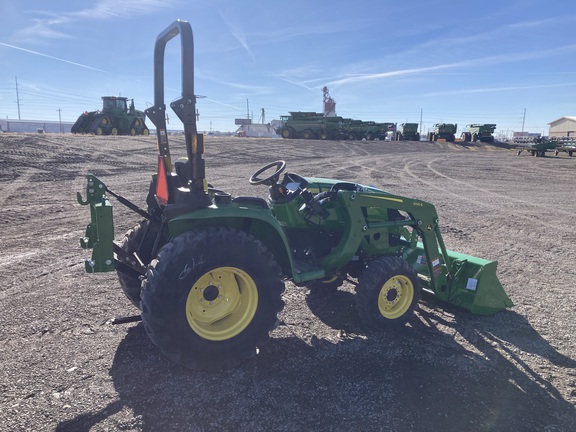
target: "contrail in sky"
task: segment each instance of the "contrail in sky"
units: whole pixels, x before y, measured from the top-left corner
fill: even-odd
[[[84,68],[105,73],[107,73],[106,71],[89,66],[74,62],[45,54],[30,50],[12,45],[1,42],[0,41],[0,45],[19,50],[33,54],[45,57],[59,61],[67,63]]]

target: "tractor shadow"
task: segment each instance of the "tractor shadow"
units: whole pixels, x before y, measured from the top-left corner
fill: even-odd
[[[335,342],[316,334],[306,340],[297,336],[273,337],[254,360],[236,369],[213,373],[186,370],[166,360],[149,340],[142,324],[131,327],[118,347],[109,373],[119,399],[100,411],[83,414],[58,426],[57,431],[95,431],[100,421],[116,422],[116,429],[149,431],[166,430],[191,431],[231,430],[238,431],[283,431],[304,430],[327,431],[393,431],[482,430],[500,431],[517,430],[571,430],[576,411],[551,381],[554,368],[576,369],[576,361],[559,353],[531,327],[524,317],[508,310],[493,317],[476,317],[442,304],[439,311],[433,299],[424,299],[415,319],[406,327],[390,332],[363,331],[353,306],[353,295],[343,290],[329,296],[308,295],[307,302],[312,312],[325,324],[335,330],[343,330],[347,336]],[[527,355],[540,357],[541,368],[530,366],[524,359]]]

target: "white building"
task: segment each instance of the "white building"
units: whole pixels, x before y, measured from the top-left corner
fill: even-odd
[[[70,133],[74,123],[70,122],[49,121],[31,120],[20,120],[0,119],[0,131],[5,132],[20,132],[18,133],[29,132],[61,133]]]
[[[576,116],[565,116],[560,118],[549,123],[549,137],[576,137]]]
[[[236,136],[247,137],[274,138],[281,138],[276,132],[274,127],[269,124],[250,124],[248,125],[242,125],[238,128],[236,132]]]

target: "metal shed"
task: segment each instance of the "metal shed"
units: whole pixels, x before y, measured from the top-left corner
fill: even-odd
[[[560,118],[549,123],[549,137],[576,137],[576,116],[565,116]]]

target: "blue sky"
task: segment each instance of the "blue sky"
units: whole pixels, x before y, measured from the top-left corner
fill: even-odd
[[[135,99],[136,108],[143,109],[153,103],[153,50],[156,36],[175,19],[189,20],[194,31],[196,72],[195,92],[206,97],[198,100],[199,130],[235,131],[234,119],[251,115],[259,123],[264,108],[266,123],[292,111],[322,111],[322,86],[328,86],[339,116],[386,122],[420,122],[421,112],[425,130],[438,122],[457,123],[461,128],[469,123],[497,123],[499,132],[521,131],[525,111],[524,131],[548,133],[548,123],[566,115],[576,115],[576,41],[573,36],[576,25],[576,12],[572,1],[515,0],[472,2],[465,1],[309,0],[276,1],[95,0],[91,2],[3,0],[0,5],[0,118],[18,119],[16,77],[21,119],[74,121],[83,111],[99,109],[103,95],[120,95]],[[166,53],[166,104],[180,97],[180,69],[179,38],[169,42]],[[181,128],[175,114],[170,113],[170,128]]]

